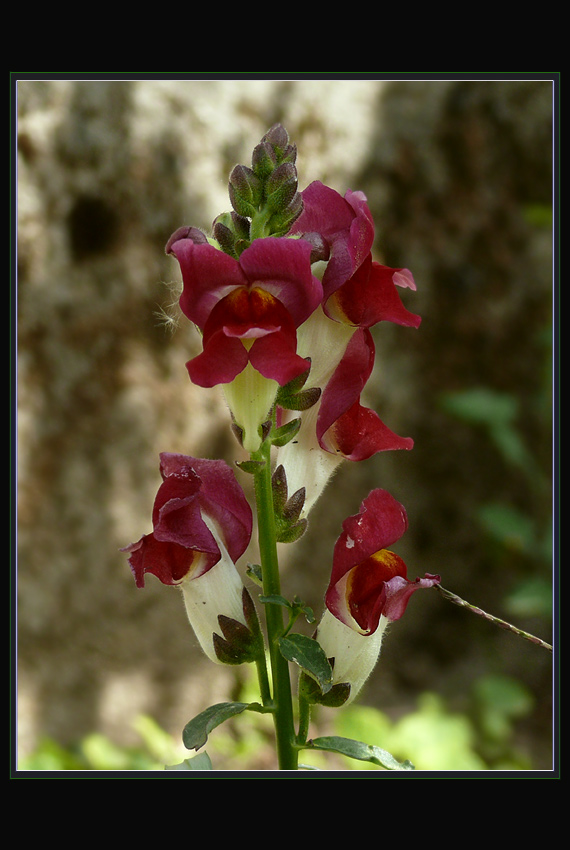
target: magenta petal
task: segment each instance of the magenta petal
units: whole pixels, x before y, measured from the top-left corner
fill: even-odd
[[[153,510],[153,532],[121,550],[129,553],[129,561],[138,587],[143,587],[145,573],[150,572],[165,584],[179,584],[191,571],[193,580],[208,571],[220,560],[222,553],[206,520],[216,529],[232,560],[237,560],[249,545],[252,529],[252,514],[250,506],[231,468],[223,461],[197,459],[179,454],[161,453],[160,466],[163,482],[157,493]]]
[[[165,481],[161,487],[157,495],[155,506],[154,536],[156,540],[171,543],[209,555],[214,556],[217,561],[220,555],[219,548],[211,532],[203,521],[198,493],[194,493],[185,498],[175,497],[170,496],[170,481]]]
[[[222,329],[203,340],[205,344],[203,352],[185,364],[192,382],[199,386],[207,388],[221,384],[230,383],[246,367],[248,360],[248,353],[239,338],[226,336]]]
[[[375,229],[372,215],[368,206],[366,197],[363,192],[357,191],[348,191],[345,196],[346,200],[350,205],[354,211],[355,216],[350,228],[349,248],[353,259],[354,267],[358,268],[370,254],[373,245]]]
[[[339,193],[316,180],[302,192],[304,211],[292,227],[292,232],[299,233],[318,232],[329,246],[330,256],[323,279],[323,292],[326,299],[351,277],[370,253],[374,237],[374,227],[372,218],[364,193],[348,191],[343,198]]]
[[[249,353],[250,364],[263,376],[274,380],[282,386],[307,371],[308,365],[306,360],[296,354],[296,347],[284,334],[277,333],[256,339]]]
[[[290,314],[296,327],[299,326],[319,305],[322,299],[322,286],[319,280],[312,274],[310,260],[312,248],[309,243],[301,239],[268,237],[255,240],[240,256],[240,266],[251,285],[255,285],[270,293],[282,303]]]
[[[406,268],[401,268],[397,269],[393,269],[393,279],[394,283],[402,288],[411,288],[414,292],[417,288],[411,271]]]
[[[313,232],[317,232],[326,238],[338,233],[349,230],[354,217],[354,212],[350,204],[335,190],[318,181],[314,181],[302,191],[303,205],[303,211],[300,217],[296,220],[291,229],[291,233],[297,234]]]
[[[137,587],[142,588],[145,584],[145,574],[150,573],[154,575],[165,585],[174,585],[180,582],[190,570],[196,558],[196,551],[176,544],[157,540],[153,534],[148,534],[137,542],[120,550],[129,553],[129,562]]]
[[[222,460],[191,458],[192,468],[200,477],[201,485],[199,500],[204,514],[216,522],[229,554],[234,562],[239,559],[249,544],[251,536],[253,519],[250,505],[231,468]],[[170,456],[161,455],[161,460]]]
[[[335,421],[322,437],[321,447],[332,453],[339,453],[346,459],[354,462],[365,460],[382,451],[411,450],[414,444],[413,439],[401,437],[395,433],[384,424],[375,411],[361,406],[358,401],[353,406]]]
[[[174,242],[170,247],[170,251],[177,259],[180,265],[184,287],[179,303],[183,313],[202,330],[214,306],[235,287],[246,285],[247,280],[237,260],[209,244],[198,244],[191,239],[187,238]]]
[[[331,578],[331,585],[337,583],[341,577],[353,567],[380,550],[387,548],[402,537],[409,525],[405,509],[388,491],[381,489],[374,489],[362,503],[358,514],[348,517],[343,523],[343,530],[335,545]]]
[[[331,318],[357,326],[369,328],[382,321],[387,321],[404,326],[418,328],[422,318],[406,309],[400,298],[395,284],[411,287],[413,280],[410,273],[404,274],[407,270],[389,268],[372,261],[370,255],[348,280],[334,292],[324,305],[325,312]]]
[[[386,598],[383,606],[382,613],[389,621],[395,621],[402,617],[405,611],[410,598],[416,590],[421,589],[429,588],[440,583],[440,576],[436,575],[426,574],[424,578],[417,578],[413,583],[399,576],[396,576],[385,583]]]

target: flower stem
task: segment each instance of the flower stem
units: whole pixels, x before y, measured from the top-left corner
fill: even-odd
[[[296,747],[291,686],[288,663],[281,653],[278,642],[284,631],[283,610],[281,606],[267,601],[265,605],[267,631],[273,690],[273,711],[279,767],[282,770],[298,770],[298,753]],[[263,466],[255,475],[255,490],[258,525],[258,534],[264,594],[268,596],[280,596],[280,581],[271,478],[270,453],[271,447],[270,441],[265,441],[261,448],[251,456],[253,460],[265,462]]]

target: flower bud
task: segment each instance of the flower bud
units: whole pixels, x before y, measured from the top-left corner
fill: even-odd
[[[271,127],[269,131],[264,136],[262,141],[270,145],[273,150],[278,163],[285,162],[285,161],[295,163],[297,153],[296,146],[289,143],[289,137],[286,129],[281,124],[277,123]]]
[[[268,224],[268,231],[275,236],[283,236],[287,234],[295,221],[299,218],[303,211],[303,201],[300,193],[296,191],[291,200],[285,208],[274,213],[271,217]]]
[[[284,211],[296,194],[298,184],[296,167],[291,163],[287,162],[277,167],[266,181],[265,186],[265,195],[267,207],[274,213]]]
[[[214,220],[213,227],[213,237],[218,243],[223,252],[233,257],[237,258],[236,243],[236,236],[231,226],[232,222],[230,213],[226,212],[221,214]]]
[[[171,253],[171,247],[176,242],[185,239],[189,239],[196,244],[204,244],[208,243],[208,237],[199,229],[192,226],[183,226],[178,228],[170,237],[165,247],[165,253],[167,254]]]
[[[242,165],[236,165],[231,173],[229,180],[229,194],[232,205],[237,214],[244,217],[251,217],[255,215],[258,209],[262,199],[262,183],[252,170]]]
[[[252,155],[252,169],[254,173],[260,180],[265,181],[279,164],[274,149],[269,142],[260,142],[254,149]]]

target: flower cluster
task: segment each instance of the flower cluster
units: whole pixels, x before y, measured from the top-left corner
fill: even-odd
[[[405,308],[400,292],[415,289],[414,277],[407,268],[390,268],[373,260],[374,222],[364,193],[353,190],[342,194],[318,181],[298,191],[295,148],[281,124],[274,126],[253,150],[251,166],[236,165],[228,180],[232,210],[217,217],[209,235],[195,227],[180,227],[168,240],[165,251],[179,263],[183,286],[179,308],[201,333],[202,351],[185,364],[191,381],[202,388],[221,386],[229,408],[233,429],[250,458],[250,472],[260,462],[260,450],[269,440],[278,457],[274,480],[276,523],[282,540],[295,540],[306,526],[307,515],[341,461],[364,461],[379,452],[413,448],[413,439],[395,434],[361,399],[376,360],[371,328],[383,321],[418,329],[421,318]],[[142,588],[146,572],[182,588],[188,616],[206,653],[214,660],[232,663],[255,660],[261,650],[258,622],[235,566],[249,544],[252,530],[252,512],[232,470],[222,462],[163,453],[161,460],[162,483],[154,504],[152,533],[126,548],[137,585]],[[374,490],[362,504],[360,513],[347,519],[334,551],[331,579],[325,598],[326,610],[315,636],[333,665],[335,683],[348,684],[352,700],[377,659],[385,625],[401,617],[413,591],[438,583],[437,575],[409,582],[404,562],[388,548],[402,536],[408,524],[404,508],[384,490]]]

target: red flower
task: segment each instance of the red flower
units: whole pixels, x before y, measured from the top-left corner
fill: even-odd
[[[348,191],[343,198],[339,193],[316,180],[302,192],[303,212],[290,231],[305,236],[312,241],[324,242],[328,251],[327,262],[323,277],[324,310],[329,317],[359,327],[371,327],[380,321],[389,321],[406,326],[418,327],[421,321],[420,317],[408,311],[401,302],[396,286],[416,289],[413,277],[408,269],[390,268],[373,261],[371,251],[374,239],[374,223],[363,192]],[[314,240],[313,234],[319,234],[320,240]]]
[[[372,635],[378,627],[381,617],[388,621],[398,620],[404,613],[411,595],[418,589],[430,587],[440,582],[439,576],[429,575],[411,582],[407,578],[407,569],[403,560],[387,548],[400,539],[409,525],[405,509],[385,490],[378,489],[372,491],[362,504],[359,514],[347,518],[343,524],[343,531],[335,545],[331,577],[325,598],[327,609],[339,620],[347,626],[363,635]]]
[[[163,480],[156,497],[152,514],[153,532],[121,550],[130,554],[129,561],[138,587],[143,587],[145,573],[152,573],[164,584],[175,585],[187,580],[194,580],[208,572],[226,553],[233,562],[237,561],[249,544],[252,531],[252,514],[250,506],[232,470],[224,461],[198,459],[178,454],[162,453],[160,457],[160,470]]]
[[[184,287],[180,300],[180,306],[185,315],[203,331],[203,352],[186,365],[193,383],[206,387],[232,382],[249,364],[263,376],[283,385],[307,370],[307,364],[296,352],[296,328],[319,306],[322,296],[322,284],[312,273],[310,263],[311,247],[305,240],[273,237],[256,239],[237,260],[210,244],[186,238],[184,230],[170,238],[166,251],[175,255],[180,264]]]
[[[333,682],[348,684],[350,689],[346,704],[354,700],[377,663],[385,630],[388,624],[402,617],[411,596],[417,589],[430,587],[439,583],[440,577],[427,574],[424,578],[408,582],[406,564],[399,556],[385,547],[390,546],[402,536],[408,525],[405,509],[387,491],[378,489],[371,492],[362,504],[359,514],[346,519],[334,550],[332,574],[325,598],[326,608],[316,633],[316,639],[333,665]]]

